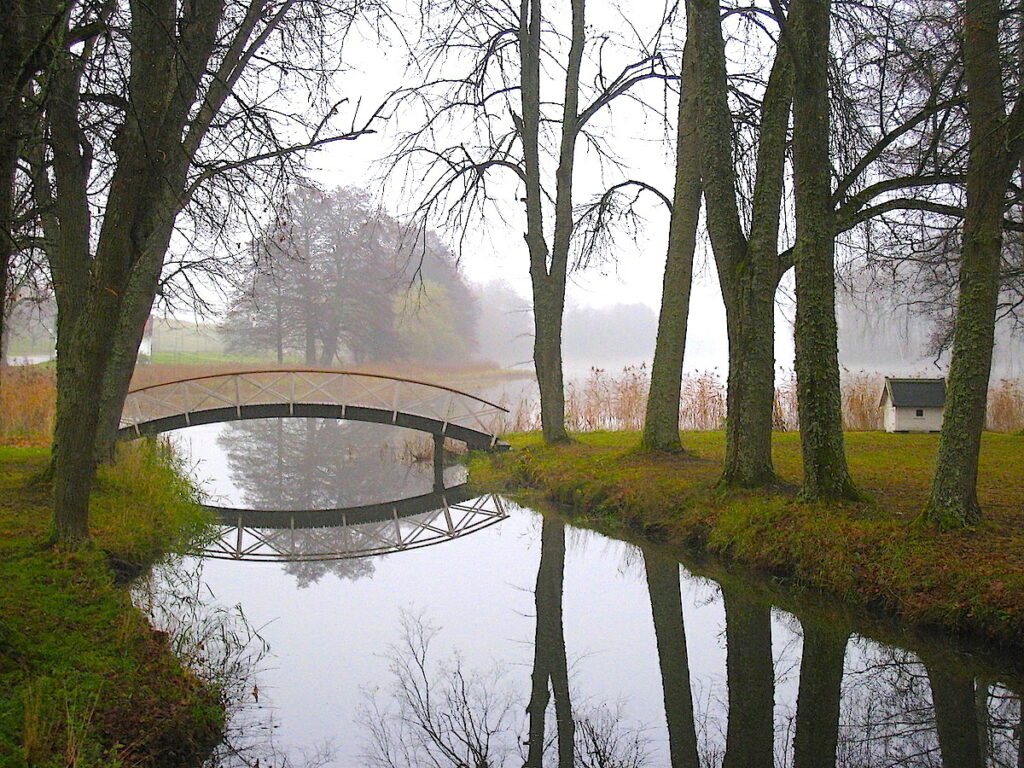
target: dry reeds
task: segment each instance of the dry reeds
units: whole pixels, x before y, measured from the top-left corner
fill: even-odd
[[[724,427],[726,415],[726,385],[715,371],[707,371],[694,375],[684,375],[680,395],[680,428],[684,430],[716,430]]]
[[[1024,382],[1018,379],[1014,380],[1002,379],[998,385],[989,389],[987,416],[987,428],[992,431],[1005,432],[1017,432],[1024,431]]]
[[[51,370],[34,366],[0,366],[0,445],[47,445],[51,441],[54,423],[56,398],[55,375]]]
[[[842,410],[843,428],[847,431],[868,431],[882,429],[882,413],[879,402],[885,378],[877,373],[859,372],[845,372],[842,379]]]
[[[586,379],[566,381],[566,423],[569,431],[642,430],[650,378],[646,366],[629,366],[617,374],[593,367]],[[726,384],[716,370],[684,375],[680,395],[680,430],[699,431],[723,429],[726,418]],[[844,371],[841,386],[843,427],[847,431],[869,431],[882,429],[882,414],[879,403],[885,377],[878,372]],[[994,431],[1013,432],[1024,430],[1024,380],[1003,380],[989,391],[987,428]],[[795,431],[799,429],[796,377],[794,371],[780,370],[777,375],[773,408],[773,428],[777,431]],[[523,395],[511,402],[506,395],[499,403],[510,410],[498,427],[501,433],[535,431],[540,429],[540,408],[536,397]]]
[[[773,430],[778,431],[794,431],[799,429],[799,416],[797,390],[797,381],[795,371],[780,370],[778,376],[773,402]]]

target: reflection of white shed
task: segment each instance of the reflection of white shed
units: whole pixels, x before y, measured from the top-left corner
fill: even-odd
[[[884,430],[888,432],[938,432],[942,427],[945,396],[945,380],[919,378],[907,379],[887,378],[879,404],[883,411]]]

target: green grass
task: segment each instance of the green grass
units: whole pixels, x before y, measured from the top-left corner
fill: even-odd
[[[807,586],[828,590],[850,604],[884,609],[915,625],[937,627],[1024,649],[1024,436],[987,433],[984,438],[978,492],[986,517],[975,530],[943,533],[917,521],[928,494],[937,443],[936,435],[906,435],[869,432],[847,434],[848,455],[853,477],[869,501],[828,505],[798,502],[796,491],[802,475],[798,434],[776,434],[773,447],[775,467],[785,484],[771,491],[732,491],[716,487],[724,456],[723,433],[684,433],[684,446],[697,457],[657,456],[636,451],[637,433],[591,433],[566,446],[545,446],[537,435],[515,435],[508,439],[517,450],[499,457],[478,456],[471,461],[471,479],[482,487],[509,492],[527,489],[566,506],[579,521],[612,532],[617,530],[653,541],[705,551]]]
[[[116,465],[102,469],[92,501],[94,545],[71,553],[43,545],[49,526],[49,488],[32,480],[48,463],[47,448],[0,448],[0,654],[0,766],[22,768],[26,766],[156,766],[189,765],[219,737],[225,715],[218,691],[182,667],[168,646],[166,636],[151,630],[142,614],[132,605],[127,589],[115,585],[107,557],[138,564],[149,563],[206,531],[206,514],[195,502],[195,491],[176,469],[167,450],[150,443],[121,451]]]

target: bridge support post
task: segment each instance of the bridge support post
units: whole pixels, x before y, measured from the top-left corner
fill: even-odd
[[[433,486],[434,492],[441,492],[445,490],[443,474],[444,470],[444,443],[445,439],[442,434],[433,434],[433,463],[434,481]]]

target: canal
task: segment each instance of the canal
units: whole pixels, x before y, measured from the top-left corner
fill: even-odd
[[[208,674],[225,676],[232,699],[230,729],[213,765],[474,766],[556,765],[571,752],[576,766],[1022,766],[1019,661],[989,649],[967,649],[943,638],[928,638],[883,618],[851,614],[825,601],[707,561],[679,561],[679,554],[641,547],[564,524],[559,518],[495,497],[443,499],[427,511],[362,518],[336,515],[331,523],[303,526],[297,512],[375,507],[438,490],[427,438],[399,428],[313,419],[276,419],[194,427],[172,436],[214,505],[229,509],[291,514],[294,522],[274,528],[232,525],[229,513],[208,558],[189,557],[164,569],[137,591],[160,624],[180,636],[186,656],[210,657]],[[446,488],[459,488],[465,469],[451,460],[442,473]],[[480,523],[459,532],[455,523],[473,509],[484,510]]]

